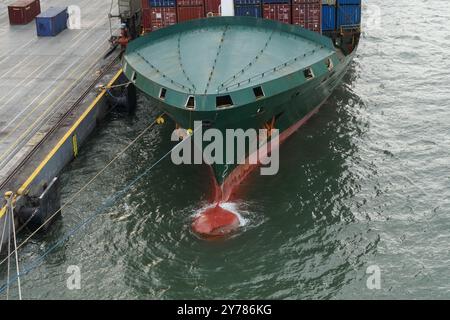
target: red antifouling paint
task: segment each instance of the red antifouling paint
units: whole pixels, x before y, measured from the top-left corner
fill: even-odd
[[[208,209],[203,212],[196,218],[192,224],[192,229],[195,233],[204,238],[211,239],[222,237],[226,236],[234,232],[239,228],[240,224],[239,217],[238,219],[237,215],[217,205],[217,206]]]

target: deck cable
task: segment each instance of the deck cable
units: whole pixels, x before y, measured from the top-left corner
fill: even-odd
[[[58,214],[65,208],[79,195],[89,186],[104,172],[120,157],[135,143],[147,132],[156,124],[156,119],[133,140],[112,159],[106,166],[102,169],[82,187],[60,208],[48,218],[20,244],[17,248],[17,250],[19,249],[27,242],[38,232],[49,222]],[[8,256],[0,262],[0,266],[12,255],[8,252]],[[162,116],[162,113],[158,118]]]
[[[22,276],[26,275],[38,267],[45,257],[84,227],[90,223],[105,209],[111,206],[135,185],[139,181],[168,156],[182,144],[187,142],[198,130],[203,128],[199,127],[185,139],[178,143],[142,173],[140,174],[134,179],[124,188],[106,199],[101,206],[96,209],[93,214],[84,219],[83,221],[74,227],[52,245],[41,255],[23,269]],[[1,293],[9,289],[10,284],[14,282],[17,279],[18,275],[9,279],[8,275],[7,281],[4,285],[0,287],[0,293]],[[144,132],[148,131],[156,122],[155,120]],[[142,137],[142,133],[138,136],[138,137]],[[57,212],[61,210],[60,208]],[[134,142],[138,139],[135,139]]]

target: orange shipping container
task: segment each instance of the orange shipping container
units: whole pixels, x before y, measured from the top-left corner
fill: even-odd
[[[41,13],[40,4],[40,0],[19,0],[9,5],[8,8],[9,20],[11,25],[21,24],[27,24],[32,21],[33,21],[36,16]]]
[[[206,15],[207,17],[214,16],[219,16],[220,14],[220,10],[221,0],[205,0],[205,9]]]
[[[144,25],[144,30],[148,31],[160,29],[177,23],[177,10],[173,7],[157,7],[149,9],[151,13],[150,22],[150,29]],[[145,18],[144,21],[145,24]]]
[[[177,0],[176,2],[177,6],[203,6],[204,4],[204,0]]]
[[[312,3],[292,4],[292,24],[301,26],[306,29],[317,32],[321,32],[321,6],[320,2],[318,3]]]
[[[279,21],[285,23],[291,23],[291,6],[288,4],[264,4],[263,7],[263,16],[265,19],[269,19]]]
[[[178,6],[177,9],[178,18],[178,22],[181,22],[205,17],[204,6],[202,5],[200,6]]]

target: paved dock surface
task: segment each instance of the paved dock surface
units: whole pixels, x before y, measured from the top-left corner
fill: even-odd
[[[93,77],[104,54],[109,48],[110,27],[108,16],[111,6],[111,0],[82,0],[78,1],[54,0],[41,0],[41,10],[45,11],[50,6],[66,6],[75,4],[81,8],[81,28],[77,30],[66,30],[55,37],[40,38],[36,36],[36,29],[34,21],[24,26],[10,26],[6,6],[14,1],[0,1],[0,182],[4,180],[14,168],[40,140],[64,112],[69,101],[75,101],[88,84],[89,79]],[[113,32],[118,28],[118,20],[113,20]],[[117,13],[117,4],[114,0],[113,13]]]

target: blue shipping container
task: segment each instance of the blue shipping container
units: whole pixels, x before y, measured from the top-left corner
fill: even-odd
[[[148,0],[150,5],[150,7],[175,7],[176,5],[176,0]]]
[[[55,36],[65,29],[67,28],[67,24],[68,16],[67,8],[55,7],[50,7],[50,8],[36,17],[36,23],[37,35],[42,37],[43,36]]]
[[[357,26],[361,24],[361,6],[357,5],[346,5],[344,6],[339,6],[338,9],[338,29],[342,26]]]
[[[334,6],[323,5],[322,8],[322,30],[324,31],[328,31],[335,30],[336,28],[336,7]]]
[[[261,0],[234,0],[234,4],[237,5],[247,5],[252,4],[250,5],[256,4],[260,4],[261,2]]]
[[[361,0],[337,0],[337,4],[340,5],[361,5]]]
[[[265,4],[290,4],[290,0],[262,0],[262,3]]]
[[[259,5],[235,5],[235,16],[244,16],[261,17],[261,6]]]

